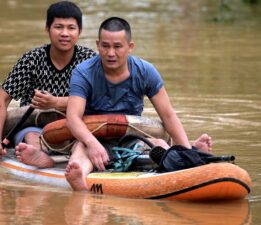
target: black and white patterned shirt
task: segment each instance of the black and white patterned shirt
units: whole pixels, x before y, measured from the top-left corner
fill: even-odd
[[[92,57],[97,54],[92,50],[86,47],[76,45],[73,57],[70,63],[66,67],[61,70],[57,70],[53,64],[50,58],[50,45],[44,45],[25,53],[17,62],[2,85],[2,87],[12,98],[16,100],[20,100],[20,106],[24,106],[30,104],[34,93],[34,89],[43,90],[47,91],[55,96],[68,96],[69,82],[72,70],[80,63],[84,60]]]

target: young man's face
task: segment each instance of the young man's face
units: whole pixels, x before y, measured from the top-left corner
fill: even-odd
[[[51,43],[53,47],[60,51],[68,51],[74,48],[74,47],[77,42],[81,32],[77,23],[76,19],[72,18],[55,18],[49,29],[46,29],[49,34],[49,36]]]
[[[127,59],[129,54],[132,50],[134,46],[134,42],[128,42],[126,38],[126,34],[124,30],[120,31],[109,31],[102,29],[100,35],[100,39],[96,41],[97,47],[100,55],[102,59],[103,67],[106,69],[119,69],[127,65]]]

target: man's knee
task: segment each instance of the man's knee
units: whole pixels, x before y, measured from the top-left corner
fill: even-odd
[[[19,131],[15,136],[13,140],[15,145],[19,144],[20,142],[24,142],[28,143],[29,142],[30,144],[31,140],[35,140],[37,138],[39,140],[40,133],[42,132],[42,129],[37,127],[28,127],[26,128],[25,128]]]
[[[166,141],[162,139],[158,139],[154,138],[149,140],[156,146],[160,146],[166,149],[170,148],[169,147],[169,146],[166,142]]]
[[[29,139],[30,140],[35,139],[39,139],[40,133],[38,132],[28,132],[25,136],[25,138],[24,136],[25,141]]]

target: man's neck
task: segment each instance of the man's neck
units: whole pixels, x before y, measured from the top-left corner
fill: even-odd
[[[50,57],[53,64],[58,70],[61,70],[68,65],[71,61],[74,54],[74,47],[72,50],[68,51],[60,51],[55,48],[52,46],[51,45],[50,52]]]
[[[130,73],[127,66],[126,68],[114,70],[111,69],[105,70],[105,75],[106,79],[112,83],[119,83],[125,80],[130,76]]]

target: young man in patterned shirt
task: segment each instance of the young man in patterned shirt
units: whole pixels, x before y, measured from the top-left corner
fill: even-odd
[[[86,47],[76,45],[82,30],[82,13],[78,6],[71,2],[67,1],[61,1],[50,5],[47,11],[46,30],[49,36],[50,43],[34,49],[24,54],[16,63],[6,79],[1,86],[0,91],[0,137],[2,138],[4,125],[7,115],[7,109],[12,99],[20,100],[20,106],[30,105],[37,109],[56,109],[61,111],[65,111],[67,105],[69,80],[71,75],[71,71],[75,68],[75,66],[84,60],[96,55],[94,51]],[[16,153],[19,160],[26,164],[37,166],[43,168],[52,166],[54,162],[45,152],[40,150],[39,135],[41,128],[31,127],[19,132],[16,136],[15,144],[19,144]],[[0,145],[0,157],[6,154],[6,150]],[[33,145],[28,149],[28,145]],[[25,143],[19,143],[23,140]]]

